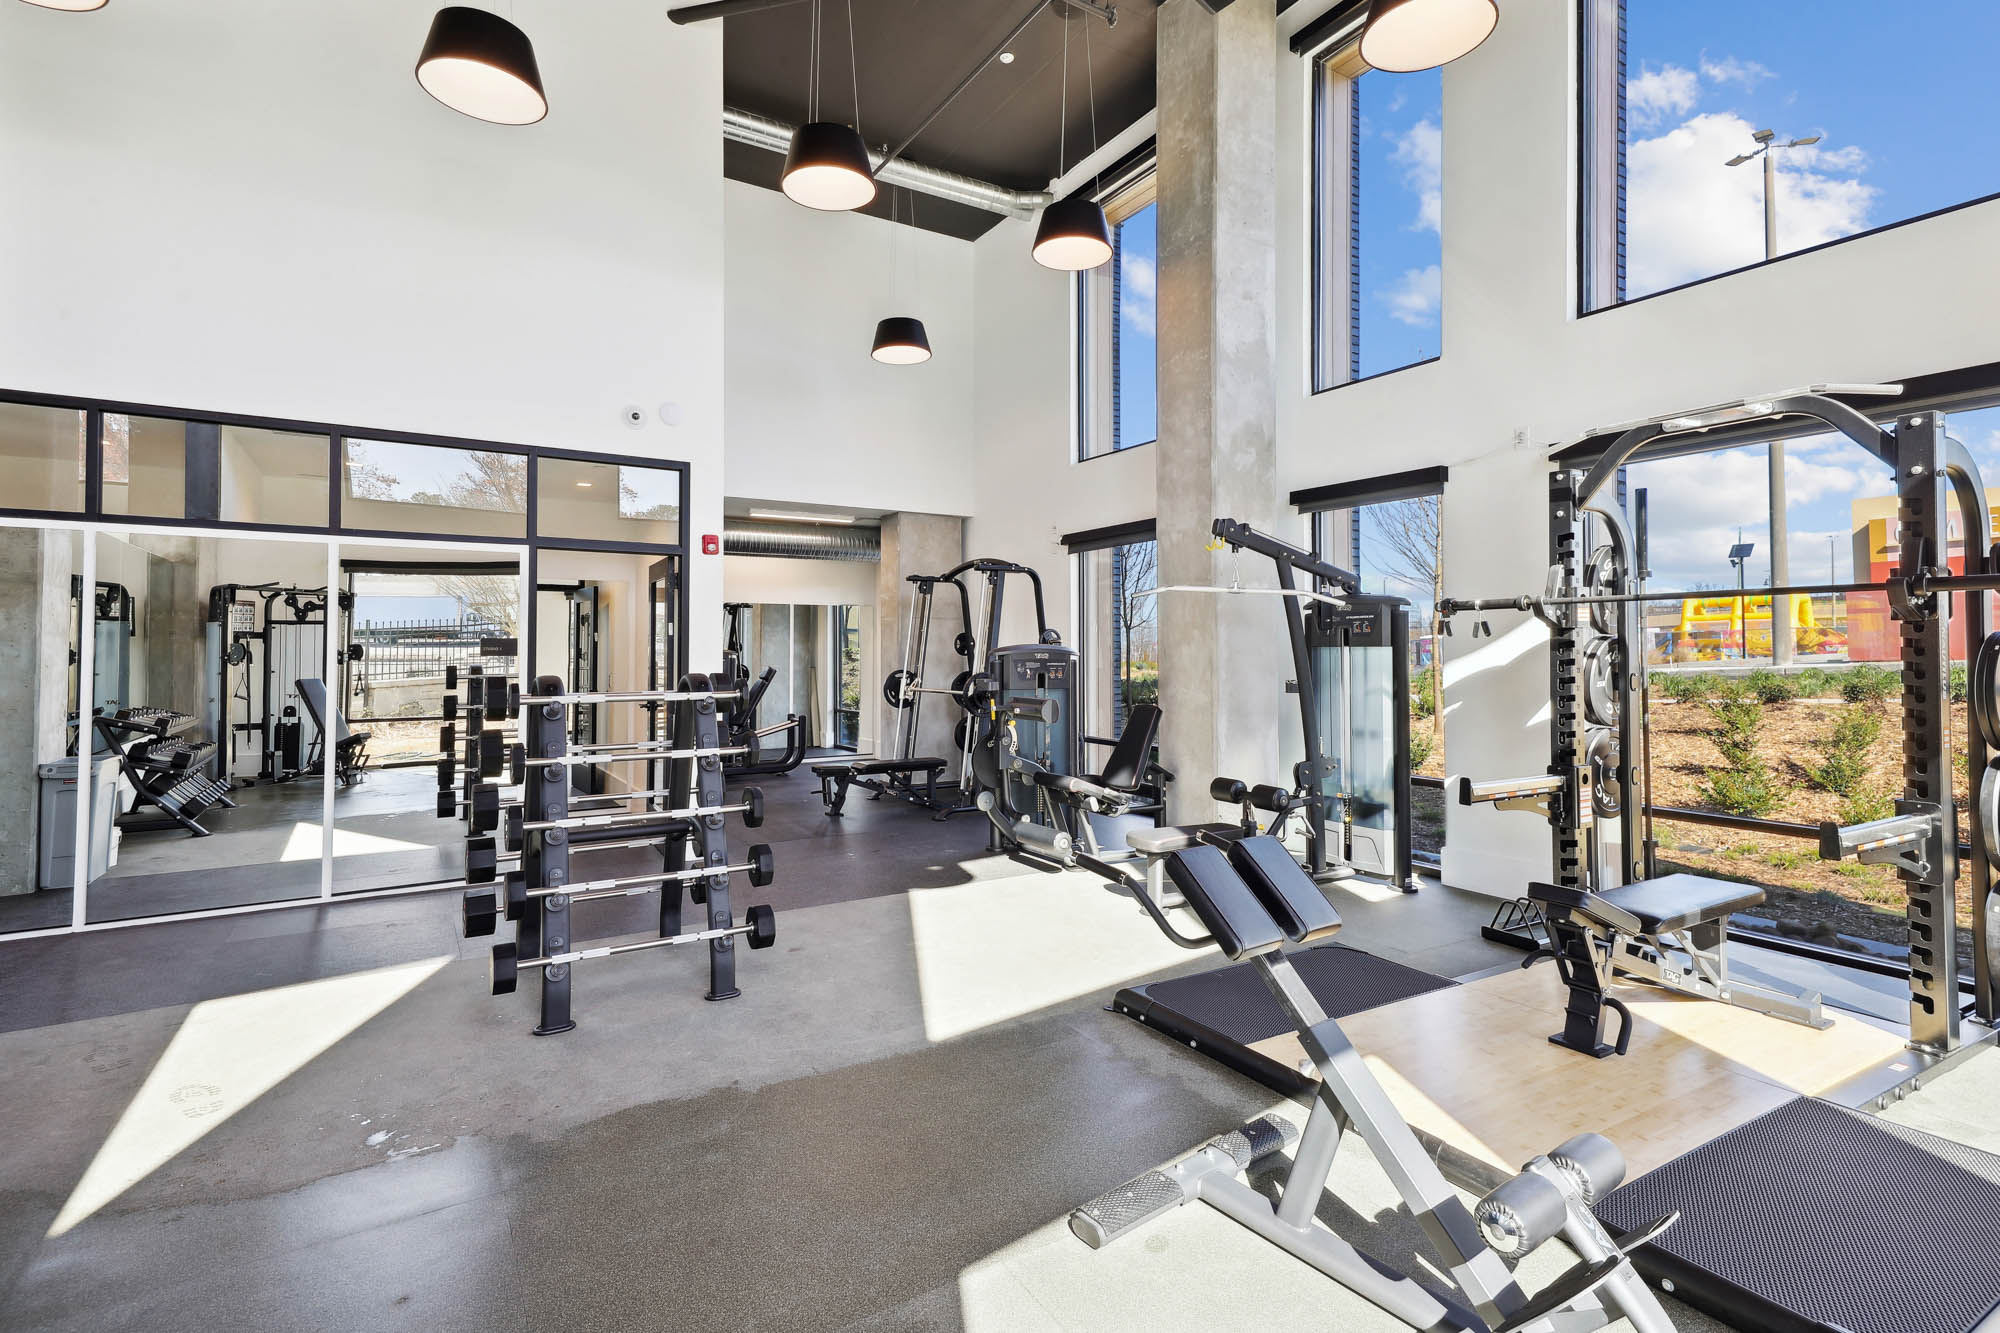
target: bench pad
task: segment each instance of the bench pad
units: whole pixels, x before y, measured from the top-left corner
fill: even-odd
[[[834,764],[811,765],[812,774],[820,777],[837,776],[843,773],[853,776],[879,775],[915,772],[942,772],[947,766],[948,760],[940,758],[919,758],[907,760],[868,760]]]
[[[1229,848],[1230,862],[1289,939],[1297,944],[1317,941],[1338,932],[1342,923],[1338,912],[1277,838],[1260,835],[1238,841]]]
[[[1202,844],[1171,854],[1166,862],[1168,875],[1226,956],[1233,961],[1266,953],[1278,947],[1283,937],[1277,924],[1219,849]]]
[[[1209,823],[1205,824],[1133,829],[1126,836],[1127,845],[1133,850],[1148,856],[1160,856],[1199,845],[1210,838],[1231,838],[1243,836],[1242,826],[1235,823]]]
[[[1677,873],[1653,879],[1637,881],[1595,894],[1638,919],[1642,932],[1650,935],[1682,930],[1765,902],[1765,892],[1757,886],[1683,873]]]

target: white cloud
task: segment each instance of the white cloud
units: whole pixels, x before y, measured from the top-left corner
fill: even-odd
[[[1131,252],[1125,252],[1121,259],[1121,300],[1120,309],[1122,320],[1136,330],[1149,336],[1155,332],[1156,310],[1156,268],[1153,260]]]
[[[1398,281],[1381,294],[1392,317],[1406,325],[1424,327],[1434,324],[1441,302],[1441,266],[1433,264],[1424,268],[1406,270]]]
[[[1712,59],[1704,52],[1699,61],[1702,76],[1714,84],[1735,84],[1747,90],[1754,88],[1761,81],[1775,77],[1775,73],[1758,62],[1739,60],[1733,57]]]
[[[1426,117],[1396,139],[1391,158],[1402,167],[1405,187],[1418,197],[1419,209],[1413,230],[1441,231],[1441,126]]]
[[[1763,259],[1762,171],[1751,164],[1730,169],[1723,164],[1751,144],[1752,124],[1734,113],[1702,113],[1657,137],[1634,139],[1629,148],[1628,256],[1630,292],[1636,296]],[[1878,190],[1853,177],[1830,173],[1851,168],[1847,151],[1804,148],[1782,154],[1778,168],[1779,250],[1789,252],[1864,230]]]
[[[1693,109],[1698,99],[1698,82],[1694,72],[1676,65],[1669,64],[1658,70],[1643,68],[1639,76],[1628,78],[1626,91],[1627,111],[1635,129],[1650,129],[1671,116],[1684,115]]]

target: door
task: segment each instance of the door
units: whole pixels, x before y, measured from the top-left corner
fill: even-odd
[[[667,690],[675,688],[686,671],[686,661],[681,641],[681,605],[682,589],[681,556],[667,556],[653,563],[648,570],[648,689]],[[648,733],[651,740],[658,741],[666,738],[668,721],[665,708],[657,702],[644,705],[648,714]],[[668,775],[663,764],[657,760],[649,767],[648,789],[663,790]]]

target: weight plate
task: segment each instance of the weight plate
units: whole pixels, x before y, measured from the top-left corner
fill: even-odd
[[[987,731],[985,719],[969,714],[960,718],[954,726],[953,735],[953,750],[962,752],[974,738],[983,742]]]
[[[913,707],[917,696],[907,687],[915,682],[903,669],[897,669],[886,678],[883,687],[883,697],[891,707],[906,708]]]
[[[1587,593],[1601,595],[1623,592],[1623,573],[1615,549],[1609,544],[1597,548],[1586,569],[1585,589]],[[1597,603],[1591,605],[1589,618],[1592,626],[1598,633],[1614,637],[1618,631],[1618,608],[1617,604]]]
[[[1617,816],[1622,806],[1622,788],[1618,779],[1619,751],[1615,735],[1609,730],[1596,732],[1588,747],[1588,756],[1592,773],[1592,795],[1593,807],[1599,816],[1608,818]]]
[[[1608,727],[1617,725],[1621,698],[1614,661],[1616,645],[1613,639],[1597,639],[1584,650],[1582,661],[1582,691],[1587,719],[1593,723]]]
[[[2000,846],[2000,759],[1988,764],[1982,775],[1976,798],[1976,808],[1982,837],[1990,860]]]
[[[953,644],[954,650],[960,657],[971,660],[976,652],[976,642],[972,634],[968,631],[961,631],[955,636]]]
[[[973,709],[975,701],[973,696],[972,685],[974,673],[969,670],[959,672],[953,679],[950,686],[953,699],[961,708],[969,712]]]
[[[1990,748],[2000,749],[2000,631],[1987,635],[1975,654],[1969,684],[1969,707],[1974,722]]]

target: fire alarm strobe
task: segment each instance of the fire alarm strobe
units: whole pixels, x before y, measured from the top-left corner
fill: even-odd
[[[701,549],[703,554],[712,556],[720,554],[720,541],[719,536],[712,534],[704,534],[701,540]]]

